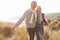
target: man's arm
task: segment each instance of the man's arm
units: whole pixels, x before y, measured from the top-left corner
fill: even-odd
[[[22,22],[27,16],[28,12],[26,11],[23,15],[13,27],[13,29],[17,27],[18,25],[22,23]]]

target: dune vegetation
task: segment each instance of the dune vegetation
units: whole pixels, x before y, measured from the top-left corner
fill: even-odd
[[[28,40],[28,36],[29,38],[28,33],[26,27],[22,26],[24,27],[18,27],[14,30],[9,28],[13,28],[11,27],[15,24],[14,23],[8,22],[0,22],[0,40]],[[49,18],[47,19],[48,21],[48,25],[45,25],[44,28],[44,35],[43,40],[60,40],[60,18]],[[36,39],[36,38],[35,37],[35,39]]]

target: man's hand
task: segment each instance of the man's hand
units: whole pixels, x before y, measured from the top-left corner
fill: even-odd
[[[16,27],[12,27],[13,31],[15,28]]]
[[[13,26],[11,26],[11,28],[14,32],[15,27]]]

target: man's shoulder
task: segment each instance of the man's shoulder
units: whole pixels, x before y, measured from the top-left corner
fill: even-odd
[[[27,9],[24,13],[25,15],[29,15],[31,13],[30,9]]]
[[[28,9],[24,12],[30,12],[30,9]]]

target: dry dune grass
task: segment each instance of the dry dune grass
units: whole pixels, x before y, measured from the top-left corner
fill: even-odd
[[[60,18],[49,18],[48,21],[49,25],[45,26],[44,29],[45,35],[44,33],[45,37],[44,35],[45,40],[60,40]]]
[[[15,37],[15,40],[28,40],[28,35],[27,31],[25,27],[21,27],[23,28],[16,28],[15,33],[14,31],[15,35],[14,33]]]
[[[0,22],[0,40],[5,40],[5,38],[8,36],[8,38],[11,38],[9,37],[11,35],[14,36],[14,40],[28,40],[28,33],[26,29],[26,27],[21,27],[22,28],[18,27],[14,30],[14,32],[12,31],[11,27],[14,23],[10,23],[10,22],[6,23],[6,22]],[[48,23],[49,23],[49,25],[44,26],[44,40],[60,40],[60,18],[48,18]],[[6,28],[8,28],[6,29]],[[4,30],[2,31],[2,30]],[[3,34],[5,34],[3,35]],[[10,32],[10,33],[9,33]],[[7,35],[6,34],[7,34]],[[4,35],[5,35],[5,36]]]

